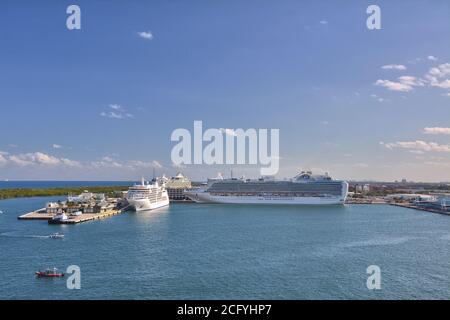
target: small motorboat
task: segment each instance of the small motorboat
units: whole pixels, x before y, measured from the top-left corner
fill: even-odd
[[[54,239],[63,239],[64,237],[64,235],[60,233],[53,233],[55,234],[51,234],[49,237],[49,238]]]
[[[44,271],[40,271],[36,272],[36,276],[40,278],[60,278],[65,276],[64,273],[59,273],[57,268],[52,268],[54,269],[48,269]]]

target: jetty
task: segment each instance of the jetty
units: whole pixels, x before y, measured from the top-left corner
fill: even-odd
[[[65,201],[51,202],[47,203],[46,207],[22,215],[17,218],[20,220],[47,220],[49,224],[76,224],[90,221],[103,219],[123,213],[129,208],[129,204],[123,197],[119,198],[117,197],[111,198],[107,197],[103,194],[97,194],[86,191],[77,196],[73,196],[69,195]]]
[[[76,224],[90,221],[103,219],[114,216],[120,214],[124,212],[129,208],[126,207],[122,209],[115,209],[100,213],[96,213],[82,214],[78,216],[68,216],[68,220],[54,220],[55,214],[51,214],[47,213],[45,209],[42,209],[22,215],[17,218],[20,220],[46,220],[50,224]]]
[[[427,207],[419,206],[409,203],[389,203],[390,205],[407,208],[417,210],[430,212],[445,215],[450,216],[450,211]]]
[[[77,216],[71,216],[66,220],[54,220],[53,218],[48,220],[49,225],[50,224],[76,224],[90,221],[103,219],[117,215],[122,213],[124,211],[120,210],[109,210],[111,211],[95,214],[84,214]]]
[[[35,211],[24,214],[18,217],[19,220],[48,220],[52,219],[54,215],[52,214],[47,213],[46,207],[41,209],[35,210]]]
[[[348,198],[345,202],[345,204],[375,204],[373,205],[387,204],[387,202],[382,198],[372,198],[367,197],[363,198]]]

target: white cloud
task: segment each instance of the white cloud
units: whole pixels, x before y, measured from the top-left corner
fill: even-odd
[[[439,134],[450,135],[450,128],[442,127],[427,127],[422,131],[426,134],[430,134],[437,135]]]
[[[95,161],[88,163],[88,167],[91,167],[96,169],[103,168],[120,168],[124,167],[124,164],[120,163],[113,158],[109,156],[105,156],[99,161]]]
[[[450,89],[450,79],[447,79],[441,82],[438,82],[432,83],[432,86],[437,87],[444,89]]]
[[[381,67],[382,69],[389,70],[396,70],[403,71],[407,69],[406,66],[398,64],[388,64],[390,65],[385,65]]]
[[[5,165],[8,161],[6,157],[4,156],[8,155],[8,153],[0,151],[0,166],[1,166]]]
[[[114,104],[112,104],[108,106],[110,107],[110,108],[118,111],[123,109],[120,105]]]
[[[52,147],[55,149],[61,149],[62,147],[62,146],[57,144],[53,144]]]
[[[433,61],[437,61],[438,59],[438,58],[432,55],[429,55],[427,58],[428,60]]]
[[[424,151],[422,150],[409,150],[410,153],[414,154],[418,154],[419,155],[424,154]]]
[[[61,160],[57,158],[47,154],[40,152],[37,152],[33,153],[29,153],[25,154],[13,155],[9,156],[9,161],[13,163],[14,164],[21,166],[38,165],[57,165],[61,163]]]
[[[391,91],[406,92],[412,91],[415,86],[422,86],[424,85],[424,81],[413,76],[399,76],[397,82],[392,81],[388,80],[384,80],[380,79],[375,82],[375,85],[384,87]]]
[[[31,165],[32,163],[23,159],[19,154],[19,156],[13,155],[12,155],[8,157],[8,164],[9,162],[11,163],[20,166],[24,166]]]
[[[425,87],[423,86],[432,87],[438,87],[444,89],[450,89],[450,63],[444,63],[430,69],[422,78],[418,78],[413,76],[402,76],[397,78],[397,81],[382,79],[377,80],[374,84],[388,89],[388,90],[400,92],[408,92],[412,91],[416,87]],[[382,67],[384,69],[392,69],[403,70],[402,65],[387,65]],[[434,56],[429,56],[428,59],[432,61],[436,61]]]
[[[159,162],[155,160],[153,161],[152,162],[152,166],[155,168],[161,168],[163,167],[160,162]]]
[[[384,144],[385,147],[389,149],[400,148],[402,149],[417,150],[425,152],[450,152],[450,146],[448,145],[444,145],[433,142],[427,142],[419,140],[415,140],[417,141],[406,141],[402,142],[388,143]]]
[[[114,112],[110,112],[109,115],[110,118],[121,119],[123,119],[123,115],[119,113]]]
[[[29,166],[59,166],[78,167],[82,166],[80,162],[72,160],[65,158],[60,158],[40,152],[33,152],[35,153],[18,154],[0,153],[0,163],[3,165],[9,165],[22,167]]]
[[[103,161],[108,162],[113,162],[114,160],[112,157],[106,156],[102,158]]]
[[[446,63],[430,69],[425,76],[430,86],[443,88],[444,89],[449,89],[450,87],[450,79],[446,78],[450,76],[450,63]]]
[[[412,90],[414,89],[409,85],[398,82],[394,82],[389,80],[384,80],[380,79],[375,82],[375,85],[384,87],[391,91],[408,92]]]
[[[135,118],[134,117],[134,115],[128,112],[125,108],[120,105],[116,104],[111,104],[107,107],[111,110],[107,110],[100,113],[100,116],[115,119]]]
[[[40,168],[48,170],[49,169],[59,169],[63,168],[69,170],[81,169],[82,167],[84,173],[89,172],[89,170],[96,172],[110,172],[111,169],[122,172],[136,174],[136,171],[143,170],[149,171],[154,168],[159,169],[164,168],[160,162],[156,160],[146,162],[144,161],[126,161],[120,162],[111,157],[107,156],[98,161],[88,161],[82,162],[62,157],[60,158],[40,152],[21,154],[11,154],[7,152],[0,151],[0,166],[3,167],[18,168],[27,167],[33,168],[34,171],[38,172]]]
[[[144,31],[140,32],[137,32],[138,36],[146,40],[152,40],[154,37],[152,32],[150,31]]]
[[[327,25],[328,23],[329,22],[325,20],[322,20],[318,22],[323,25]]]
[[[375,99],[379,102],[381,103],[386,101],[387,100],[383,98],[378,96],[378,95],[375,94],[371,94],[371,97]]]
[[[60,159],[62,164],[69,167],[83,167],[83,166],[80,162],[64,158],[62,158]]]
[[[154,169],[152,168],[158,169],[163,168],[162,164],[158,161],[154,160],[150,162],[148,162],[137,160],[133,160],[135,161],[129,161],[126,165],[128,168],[136,170],[137,169]]]
[[[400,76],[398,79],[400,82],[401,83],[412,86],[422,86],[424,85],[424,81],[413,76]]]
[[[438,78],[442,78],[450,75],[450,63],[444,63],[446,64],[442,64],[436,67],[431,68],[428,73],[430,75]]]
[[[39,164],[48,165],[56,165],[60,163],[62,161],[61,160],[55,157],[39,152],[35,153],[29,154],[27,155],[35,162]]]
[[[123,115],[112,111],[110,112],[103,112],[99,114],[103,117],[106,117],[116,119],[123,119]]]

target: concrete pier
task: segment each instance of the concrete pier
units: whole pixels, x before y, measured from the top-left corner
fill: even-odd
[[[127,208],[111,210],[106,212],[91,214],[83,214],[79,216],[72,216],[68,215],[68,219],[64,221],[57,221],[53,220],[55,214],[48,214],[44,208],[19,216],[18,219],[21,220],[47,220],[49,224],[76,224],[85,222],[89,221],[98,220],[114,216],[123,213]]]
[[[53,214],[49,214],[47,213],[45,208],[43,208],[38,210],[19,216],[18,219],[21,220],[48,220],[53,218]]]
[[[417,210],[430,212],[439,214],[446,215],[450,216],[450,212],[448,211],[441,210],[429,208],[425,208],[417,206],[415,206],[409,203],[389,203],[392,205],[407,208]]]
[[[109,210],[111,211],[95,214],[83,214],[79,216],[69,216],[69,219],[63,221],[50,219],[48,221],[49,224],[76,224],[90,221],[103,219],[117,215],[122,213],[124,211],[120,210]]]

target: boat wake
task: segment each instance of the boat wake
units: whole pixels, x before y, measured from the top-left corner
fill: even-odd
[[[52,237],[49,235],[43,236],[45,235],[27,235],[19,234],[15,231],[12,231],[8,232],[0,233],[0,237],[15,238],[31,238],[44,239],[48,239]]]
[[[345,254],[346,251],[354,249],[363,249],[369,247],[375,247],[394,246],[401,245],[405,243],[419,239],[421,239],[417,237],[413,237],[406,236],[402,237],[391,237],[375,238],[366,240],[356,241],[338,244],[333,245],[325,247],[319,248],[317,250],[313,251],[315,255],[320,256],[332,257],[341,254]]]
[[[344,244],[341,245],[342,248],[367,247],[374,246],[386,246],[403,244],[404,243],[417,238],[409,237],[386,237],[384,238],[377,238],[368,240],[351,242]]]

